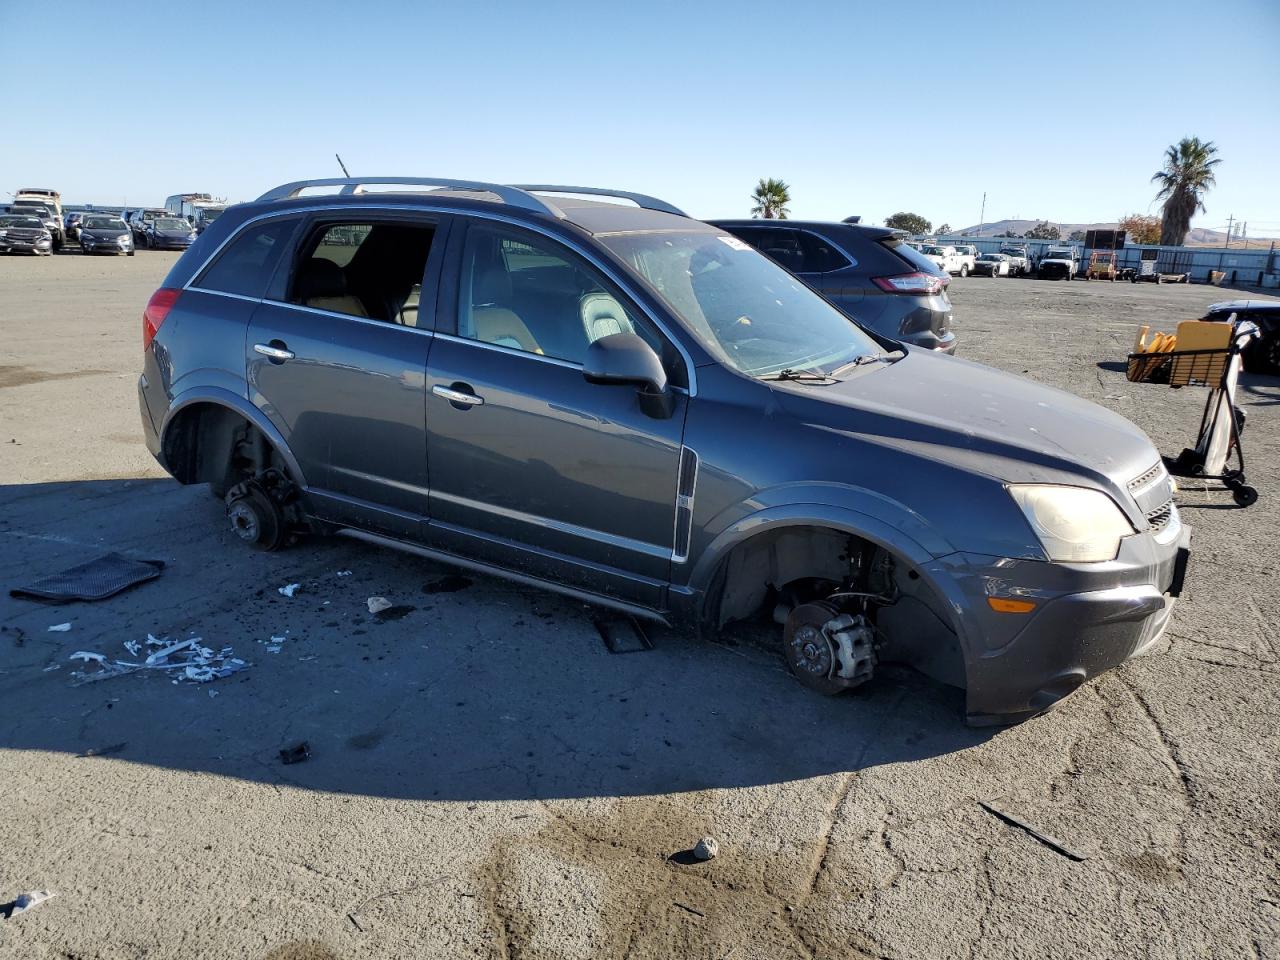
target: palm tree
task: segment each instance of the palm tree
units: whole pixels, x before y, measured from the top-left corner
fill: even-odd
[[[760,180],[751,198],[754,204],[751,211],[753,218],[776,219],[786,219],[788,212],[787,206],[790,202],[789,186],[783,181],[772,178]]]
[[[1213,169],[1221,160],[1216,157],[1217,149],[1213,142],[1202,142],[1196,137],[1185,138],[1167,148],[1163,169],[1153,175],[1152,181],[1161,184],[1155,199],[1163,199],[1160,244],[1165,245],[1181,245],[1188,232],[1191,218],[1197,211],[1205,212],[1203,198],[1206,191],[1216,183]]]

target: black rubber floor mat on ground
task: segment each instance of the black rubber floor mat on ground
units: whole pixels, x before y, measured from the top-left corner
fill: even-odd
[[[164,566],[163,561],[130,559],[113,552],[97,559],[74,567],[60,573],[44,577],[28,585],[10,590],[10,596],[58,604],[79,601],[95,601],[105,599],[131,587],[158,577]]]

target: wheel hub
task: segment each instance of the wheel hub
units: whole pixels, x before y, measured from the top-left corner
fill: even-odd
[[[236,503],[228,510],[228,517],[233,528],[238,537],[247,542],[253,543],[258,540],[260,529],[259,519],[254,511],[247,505],[243,503]]]

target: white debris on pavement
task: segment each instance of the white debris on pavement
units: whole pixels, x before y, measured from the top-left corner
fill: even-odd
[[[134,640],[130,640],[128,641],[124,641],[123,645],[130,655],[136,658],[139,654],[141,647],[141,642]]]
[[[378,596],[370,596],[366,602],[370,614],[374,614],[390,608],[394,605],[384,597]]]
[[[201,638],[194,637],[179,641],[160,640],[148,634],[147,645],[160,647],[142,661],[114,660],[109,662],[106,655],[81,651],[70,657],[86,661],[86,669],[72,671],[72,685],[77,686],[145,670],[175,671],[173,682],[207,683],[247,668],[248,664],[242,659],[235,657],[233,647],[227,646],[217,651],[201,645]],[[132,653],[140,644],[125,642],[123,646]],[[87,669],[88,663],[94,663],[100,668],[92,671]]]
[[[346,577],[352,575],[352,570],[341,570],[336,572],[336,576],[341,577]]]
[[[714,837],[706,836],[701,838],[693,848],[693,854],[695,858],[701,861],[708,861],[718,856],[719,850],[718,843]]]
[[[66,632],[70,630],[72,626],[70,622],[67,622],[59,624],[48,626],[48,632]]]
[[[14,899],[9,916],[12,917],[35,908],[57,895],[52,891],[48,890],[38,890],[21,893]]]
[[[301,585],[298,583],[292,583],[278,588],[278,592],[285,597],[292,598],[299,589]]]

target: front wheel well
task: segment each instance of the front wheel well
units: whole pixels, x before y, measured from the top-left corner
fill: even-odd
[[[771,615],[785,617],[787,609],[795,605],[842,595],[868,612],[883,646],[882,659],[906,662],[939,681],[961,687],[965,685],[964,656],[946,604],[914,563],[873,541],[842,530],[808,525],[779,528],[761,533],[735,545],[718,565],[703,603],[702,627],[713,634],[729,623]],[[846,591],[874,595],[886,601],[865,604]]]
[[[263,431],[240,413],[220,404],[210,402],[193,404],[179,411],[165,430],[162,442],[162,454],[167,470],[182,484],[210,483],[215,492],[223,492],[243,480],[274,468],[288,475],[283,459]]]

